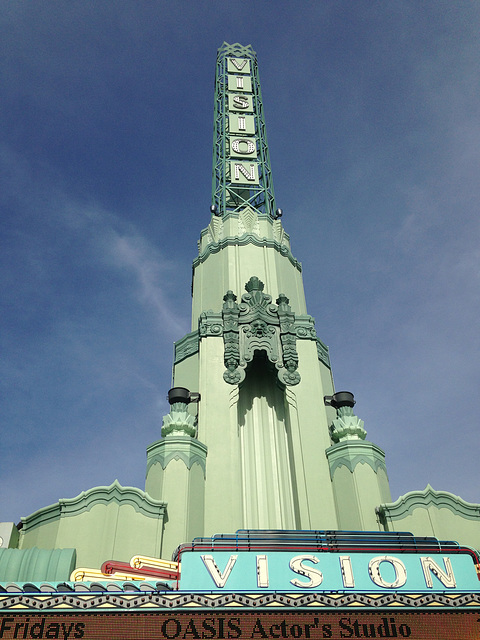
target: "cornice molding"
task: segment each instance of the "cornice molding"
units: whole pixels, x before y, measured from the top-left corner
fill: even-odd
[[[296,260],[287,246],[274,240],[264,238],[260,238],[252,234],[245,234],[242,236],[232,236],[226,237],[218,242],[209,244],[192,263],[194,269],[205,261],[211,255],[216,253],[229,246],[244,246],[251,244],[260,247],[264,247],[273,249],[288,259],[291,264],[300,272],[302,271],[301,263]]]
[[[154,518],[163,517],[166,506],[164,502],[153,499],[144,491],[135,487],[124,487],[116,480],[109,486],[98,486],[83,492],[74,498],[68,499],[61,499],[56,503],[43,508],[26,517],[21,519],[23,524],[22,535],[34,528],[64,517],[72,517],[90,510],[95,506],[99,504],[107,505],[113,502],[121,506],[130,505],[138,512],[148,517]]]
[[[448,509],[453,513],[467,519],[476,520],[480,520],[480,504],[466,502],[460,497],[445,491],[435,491],[429,483],[423,491],[413,491],[399,497],[395,502],[382,504],[378,508],[379,513],[384,517],[393,520],[398,520],[403,518],[412,514],[415,509],[420,508],[424,509],[432,506],[438,509]]]
[[[174,343],[174,364],[177,364],[185,359],[198,352],[199,348],[199,331],[197,330],[185,335],[183,338],[182,338]]]
[[[352,474],[358,464],[368,464],[376,474],[381,468],[388,477],[385,461],[385,453],[380,447],[370,442],[362,440],[346,440],[333,445],[325,451],[329,463],[330,471],[330,475],[332,479],[336,470],[342,466],[346,466]]]
[[[147,474],[154,464],[159,463],[164,470],[172,460],[182,460],[189,471],[194,464],[198,464],[202,469],[205,477],[206,471],[206,458],[208,449],[203,443],[189,436],[171,436],[157,441],[147,447]]]

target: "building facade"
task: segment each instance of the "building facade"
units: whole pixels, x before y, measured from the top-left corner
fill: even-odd
[[[350,392],[334,390],[329,351],[316,332],[314,319],[307,312],[300,262],[294,256],[275,201],[257,59],[251,47],[223,44],[218,52],[216,66],[211,219],[201,234],[193,267],[191,332],[175,343],[173,386],[169,393],[170,413],[164,417],[161,438],[148,446],[145,489],[114,484],[90,489],[74,498],[63,499],[22,519],[19,529],[12,523],[1,523],[0,582],[15,581],[67,580],[82,568],[99,572],[106,561],[128,562],[136,555],[168,559],[179,545],[195,538],[242,530],[309,530],[389,532],[411,531],[415,536],[435,536],[480,549],[480,506],[431,488],[407,494],[392,503],[384,451],[368,440],[363,422],[354,412],[355,399]]]

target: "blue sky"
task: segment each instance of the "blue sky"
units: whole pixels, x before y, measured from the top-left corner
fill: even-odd
[[[4,0],[0,17],[1,77],[0,155],[2,236],[0,259],[1,327],[1,521],[17,521],[39,508],[118,478],[121,484],[144,487],[145,447],[158,438],[171,380],[172,344],[189,330],[191,266],[199,233],[209,222],[215,57],[221,42],[251,44],[258,56],[277,205],[282,207],[294,254],[303,264],[308,310],[316,319],[317,333],[330,348],[336,387],[353,391],[370,440],[385,448],[393,498],[428,484],[478,503],[480,254],[480,2],[447,1],[227,2],[63,1],[30,3]]]

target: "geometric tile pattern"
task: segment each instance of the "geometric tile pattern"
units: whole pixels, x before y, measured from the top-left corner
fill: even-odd
[[[40,610],[44,611],[61,610],[65,612],[96,610],[109,611],[176,609],[213,609],[226,607],[239,609],[243,608],[308,609],[381,609],[385,608],[406,609],[417,608],[454,609],[458,608],[475,609],[480,608],[480,593],[448,594],[441,593],[393,594],[330,593],[286,594],[281,593],[255,594],[214,594],[155,591],[152,583],[143,583],[139,585],[125,584],[126,589],[119,591],[107,590],[107,587],[119,589],[119,585],[102,585],[103,592],[98,592],[99,585],[83,585],[75,584],[75,591],[58,591],[54,593],[17,593],[0,593],[0,611]]]

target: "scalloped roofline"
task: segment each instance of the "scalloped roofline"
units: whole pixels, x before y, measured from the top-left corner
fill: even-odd
[[[381,504],[378,509],[380,513],[392,519],[400,519],[411,514],[417,508],[426,508],[433,506],[439,509],[445,508],[468,519],[476,519],[480,518],[480,504],[467,502],[460,497],[446,491],[437,491],[428,483],[426,487],[423,491],[411,491],[400,497],[394,502]]]
[[[98,504],[107,505],[113,503],[130,505],[138,512],[148,517],[156,517],[163,516],[167,504],[153,498],[144,491],[138,488],[129,486],[123,487],[116,478],[110,486],[98,486],[82,492],[74,498],[60,499],[57,503],[41,508],[28,516],[21,518],[23,532],[44,524],[61,517],[71,517],[90,510],[94,506]]]

